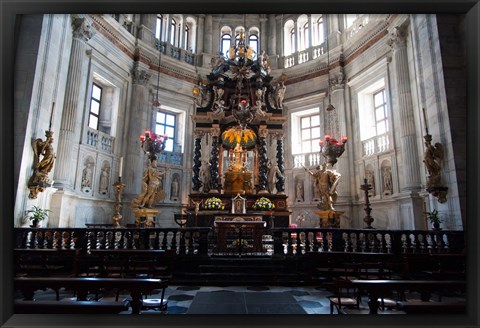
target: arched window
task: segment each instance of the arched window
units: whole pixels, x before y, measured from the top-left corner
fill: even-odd
[[[228,53],[229,49],[231,45],[231,35],[227,33],[228,34],[223,34],[221,38],[221,50],[222,54],[226,56]]]
[[[155,38],[162,40],[163,32],[163,16],[162,14],[158,14],[157,16],[156,25]]]
[[[314,46],[322,44],[325,40],[324,29],[324,25],[323,16],[319,16],[315,21],[313,25],[313,38],[312,42]]]
[[[184,34],[184,49],[189,50],[190,38],[190,29],[188,25],[185,25]]]
[[[306,23],[304,23],[302,27],[299,30],[299,49],[297,50],[301,51],[307,49],[309,46],[309,26],[308,22]]]
[[[288,41],[289,50],[288,54],[293,54],[291,53],[295,52],[296,47],[295,46],[295,31],[294,27],[292,27],[289,32],[289,43]]]
[[[177,33],[177,22],[172,17],[171,22],[171,29],[170,33],[171,33],[170,38],[170,42],[172,45],[176,45],[175,44]]]
[[[252,34],[249,36],[249,40],[248,44],[250,48],[251,47],[254,51],[253,57],[252,60],[256,60],[258,52],[259,52],[258,45],[258,37],[256,34]]]

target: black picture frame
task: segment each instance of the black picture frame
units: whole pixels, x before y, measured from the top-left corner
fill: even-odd
[[[478,175],[478,128],[480,124],[478,115],[479,103],[479,72],[478,63],[480,7],[477,1],[444,0],[396,1],[379,0],[352,1],[332,0],[328,1],[246,0],[203,1],[187,0],[166,1],[152,0],[133,1],[87,0],[83,1],[51,0],[26,1],[20,0],[5,0],[0,3],[1,13],[1,73],[2,79],[0,121],[1,126],[0,159],[0,178],[1,192],[0,196],[1,224],[0,250],[1,254],[0,287],[0,324],[5,327],[182,327],[295,327],[379,326],[400,327],[407,326],[478,327],[479,323],[477,307],[479,296],[477,262],[479,232],[478,227],[479,182]],[[469,142],[467,148],[467,217],[468,225],[465,230],[469,245],[468,252],[468,316],[385,316],[373,318],[369,316],[323,316],[313,315],[291,316],[234,316],[199,316],[195,315],[157,316],[59,315],[23,315],[13,314],[13,209],[15,201],[13,174],[13,152],[15,133],[13,129],[14,114],[13,109],[13,66],[16,44],[14,35],[16,27],[15,18],[16,14],[126,12],[131,13],[153,12],[190,13],[313,13],[317,12],[332,13],[447,13],[466,14],[468,85],[467,91],[468,115],[467,133]]]

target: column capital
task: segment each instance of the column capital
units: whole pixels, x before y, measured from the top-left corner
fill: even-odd
[[[137,64],[135,64],[134,69],[133,67],[132,74],[133,84],[139,84],[145,86],[147,86],[148,85],[151,74],[147,72],[147,71],[140,68],[139,68]]]
[[[339,73],[334,75],[330,80],[331,91],[342,90],[344,89],[345,83],[345,76],[342,70]]]
[[[266,138],[268,134],[268,130],[266,126],[260,126],[258,132],[259,136],[262,138]]]
[[[205,134],[206,133],[202,130],[196,129],[194,131],[194,138],[197,139],[202,139]]]
[[[282,131],[276,131],[278,132],[274,132],[273,134],[277,140],[283,140],[284,138],[284,132]]]
[[[210,130],[210,134],[214,137],[218,137],[220,134],[220,128],[218,127],[212,127]]]
[[[82,40],[86,42],[90,40],[96,32],[96,30],[92,28],[92,27],[89,21],[86,17],[81,17],[77,15],[72,15],[72,23],[71,23],[73,31],[72,30],[73,36],[73,38],[76,39]]]
[[[408,25],[404,24],[406,25],[396,26],[391,30],[390,31],[389,35],[389,39],[387,42],[388,44],[394,51],[401,48],[406,48],[406,40],[408,32],[408,28],[407,30]]]

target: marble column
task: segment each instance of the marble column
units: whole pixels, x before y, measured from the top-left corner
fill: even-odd
[[[212,137],[211,151],[210,162],[210,193],[220,193],[218,181],[219,177],[219,148],[218,150],[219,142],[220,128],[217,126],[213,126],[210,133]]]
[[[126,154],[123,173],[124,184],[126,185],[124,193],[136,195],[141,191],[141,183],[142,173],[144,169],[144,158],[139,139],[144,133],[144,131],[151,128],[150,122],[151,118],[149,111],[152,105],[149,102],[149,92],[148,87],[151,75],[148,70],[148,67],[142,63],[136,62],[132,71],[132,96],[129,114],[129,124],[127,128],[127,140],[123,141],[126,146],[124,150]]]
[[[331,99],[332,105],[336,108],[331,113],[333,117],[331,122],[332,126],[332,136],[339,140],[340,140],[342,136],[347,136],[345,98],[345,77],[342,70],[336,74],[333,74],[330,84],[331,88]],[[348,177],[349,169],[348,151],[345,151],[336,164],[336,171],[340,173],[344,182],[339,184],[337,188],[339,195],[349,195],[350,184],[345,182],[349,181]],[[348,148],[348,143],[344,146]]]
[[[195,53],[197,54],[201,54],[204,50],[204,40],[205,20],[205,15],[201,13],[198,17],[197,34],[196,46]]]
[[[268,173],[268,169],[267,144],[266,140],[268,133],[268,131],[265,125],[261,125],[259,128],[259,145],[258,149],[259,155],[259,194],[264,194],[268,193],[267,189],[268,177],[267,178]]]
[[[285,177],[284,154],[284,140],[283,142],[284,137],[284,133],[282,132],[278,132],[275,134],[277,141],[277,149],[276,147],[277,153],[276,152],[277,167],[278,169],[276,173],[276,184],[277,194],[285,194]]]
[[[395,70],[395,82],[398,98],[397,109],[399,113],[400,121],[400,134],[402,150],[403,166],[404,171],[402,175],[404,177],[404,181],[402,190],[419,190],[420,172],[420,164],[418,156],[415,129],[412,95],[410,83],[407,50],[407,42],[408,24],[393,28],[390,34],[389,44],[392,48],[393,52],[393,62]]]
[[[268,49],[267,53],[270,55],[275,55],[277,54],[276,45],[276,18],[274,14],[269,14],[268,17],[268,37],[269,35],[268,44]]]
[[[212,51],[215,54],[221,51],[220,42],[220,37],[219,39],[220,31],[220,21],[216,19],[213,21],[212,28],[212,35],[214,35],[217,37],[212,37],[211,43]],[[225,55],[227,54],[222,54]]]
[[[74,184],[75,170],[71,169],[76,167],[77,160],[77,156],[72,145],[78,145],[78,138],[79,132],[77,126],[78,117],[81,117],[84,110],[85,88],[88,77],[86,72],[87,54],[87,43],[92,37],[95,31],[91,26],[87,18],[74,15],[72,15],[72,22],[73,36],[66,88],[65,89],[65,98],[58,140],[58,147],[54,175],[55,187],[59,189],[72,189]]]
[[[207,15],[205,18],[205,23],[204,42],[204,52],[208,54],[213,54],[212,49],[212,35],[213,31],[212,29],[213,19],[211,15]]]
[[[267,38],[268,40],[267,33],[267,25],[268,19],[265,14],[262,14],[260,18],[260,32],[259,39],[260,37],[259,52],[264,49],[267,53]]]
[[[202,182],[200,180],[201,157],[201,140],[204,134],[204,132],[196,129],[194,132],[195,139],[194,144],[194,149],[193,166],[192,171],[193,169],[192,184],[193,182],[192,191],[194,193],[199,193],[200,187],[202,186]]]

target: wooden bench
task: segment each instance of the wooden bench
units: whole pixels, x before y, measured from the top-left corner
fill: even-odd
[[[378,299],[382,297],[387,297],[394,291],[402,293],[407,290],[420,292],[422,301],[427,302],[430,298],[432,292],[445,290],[446,289],[465,289],[466,282],[463,280],[351,280],[352,285],[367,292],[369,297],[368,306],[369,304],[370,314],[377,314],[378,312],[379,304]]]
[[[142,302],[142,295],[150,294],[154,289],[162,289],[162,296],[168,284],[160,279],[121,278],[80,278],[82,277],[66,278],[38,277],[18,277],[14,279],[15,288],[21,291],[25,300],[33,300],[35,291],[44,288],[50,288],[56,291],[57,295],[60,288],[64,288],[76,291],[77,295],[77,301],[86,301],[89,292],[93,292],[98,293],[100,289],[113,290],[126,290],[130,293],[131,299],[132,314],[139,314]]]
[[[60,248],[52,249],[42,249],[38,248],[32,249],[24,249],[16,248],[14,251],[14,255],[17,275],[38,276],[49,276],[56,275],[65,276],[76,275],[78,268],[76,258],[82,250],[80,249],[64,249]]]
[[[14,305],[14,312],[17,314],[117,314],[123,311],[127,311],[129,308],[129,303],[122,301],[78,301],[72,302],[52,301],[15,300]]]

